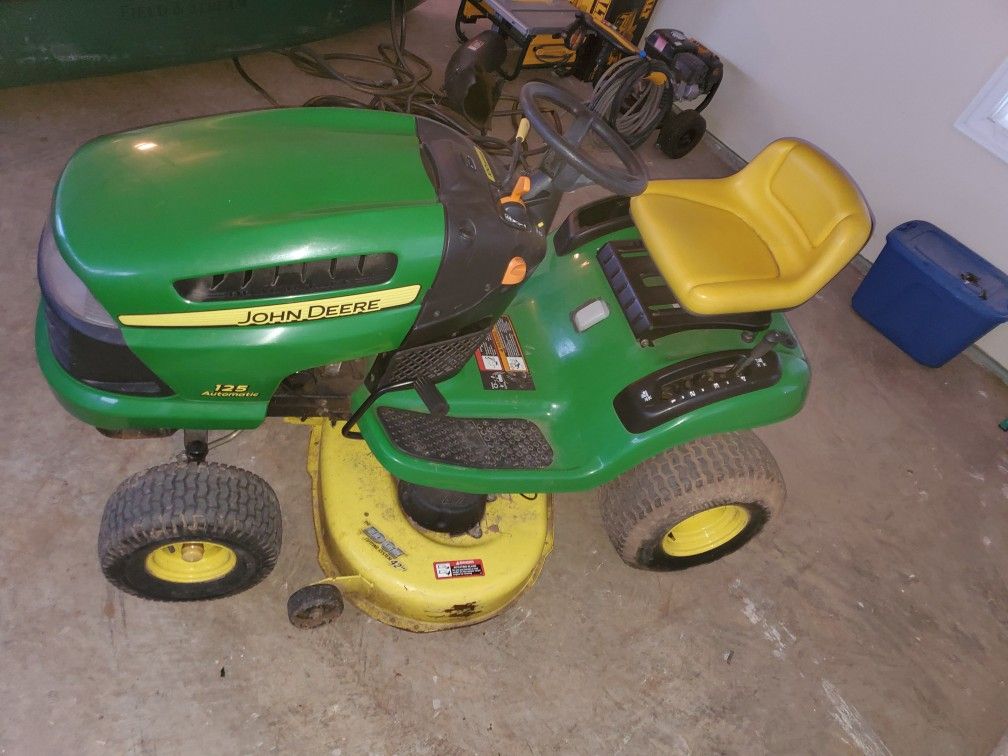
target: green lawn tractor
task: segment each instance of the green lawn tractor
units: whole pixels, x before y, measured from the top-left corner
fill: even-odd
[[[102,518],[98,544],[101,567],[111,583],[136,596],[167,601],[209,599],[235,594],[261,581],[275,565],[282,539],[278,499],[263,478],[207,459],[216,432],[255,428],[274,415],[307,424],[321,579],[290,596],[288,616],[298,626],[318,626],[341,613],[344,597],[380,621],[419,632],[471,624],[497,614],[534,582],[552,545],[551,493],[599,488],[604,527],[621,558],[634,568],[673,570],[719,558],[753,537],[782,503],[785,490],[776,462],[750,429],[790,417],[803,406],[810,370],[782,310],[799,305],[825,285],[861,248],[871,232],[871,215],[855,184],[829,157],[799,139],[775,141],[739,173],[724,179],[648,181],[642,163],[613,130],[568,92],[536,81],[521,89],[521,109],[548,147],[538,169],[523,171],[497,165],[468,138],[431,120],[397,113],[335,108],[279,109],[200,118],[102,137],[79,149],[58,182],[39,250],[38,361],[59,402],[73,415],[111,437],[127,439],[181,434],[184,455],[127,479],[112,493]],[[550,234],[561,196],[589,179],[614,194],[575,210]],[[566,111],[571,125],[561,134],[546,111]]]

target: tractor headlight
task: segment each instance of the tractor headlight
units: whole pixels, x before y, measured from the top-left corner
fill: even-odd
[[[107,311],[95,298],[81,279],[72,271],[60,252],[51,228],[47,223],[39,243],[37,266],[39,283],[46,302],[66,321],[72,324],[80,331],[104,341],[122,342],[122,337],[117,323]]]
[[[105,392],[150,397],[172,396],[172,390],[132,352],[115,320],[90,292],[84,282],[72,271],[59,250],[51,228],[47,225],[40,240],[37,263],[38,276],[43,299],[48,348],[58,364],[73,378],[91,387]]]

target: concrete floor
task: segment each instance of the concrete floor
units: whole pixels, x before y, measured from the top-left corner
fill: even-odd
[[[809,403],[796,419],[759,431],[779,460],[791,492],[786,510],[753,544],[720,562],[680,574],[647,574],[624,567],[604,537],[594,494],[557,496],[556,547],[539,582],[505,616],[465,630],[422,636],[385,628],[350,607],[337,624],[313,632],[293,630],[283,611],[288,592],[317,576],[305,465],[306,431],[276,421],[222,449],[218,459],[248,467],[273,482],[285,510],[285,543],[277,569],[263,584],[233,599],[203,605],[162,605],[126,597],[106,585],[96,563],[94,538],[105,498],[120,479],[172,455],[177,441],[116,442],[104,439],[60,410],[35,366],[31,328],[36,303],[35,248],[56,177],[75,147],[96,135],[148,123],[264,105],[223,61],[173,69],[0,91],[0,296],[7,319],[0,348],[0,385],[6,386],[8,428],[0,442],[0,753],[244,753],[264,751],[319,753],[763,753],[988,754],[1003,733],[1008,713],[1008,564],[1008,455],[997,423],[1008,409],[1008,388],[963,357],[936,371],[919,367],[853,314],[847,302],[860,276],[851,268],[791,317],[816,371]],[[410,16],[411,46],[435,61],[445,61],[455,45],[447,21],[454,3],[432,0]],[[247,68],[288,105],[332,88],[298,74],[278,55],[247,57]],[[726,168],[704,147],[675,164],[648,152],[654,175],[719,175]],[[342,48],[370,51],[384,33],[379,27],[339,41]]]

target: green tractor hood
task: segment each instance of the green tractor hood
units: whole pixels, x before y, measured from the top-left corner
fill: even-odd
[[[315,261],[322,265],[339,257],[393,252],[413,282],[427,285],[433,277],[444,242],[444,212],[422,162],[414,118],[399,114],[332,108],[294,108],[225,115],[145,128],[100,138],[83,147],[69,162],[55,192],[52,224],[58,244],[71,267],[112,315],[211,308],[214,303],[186,301],[174,285],[176,281]]]

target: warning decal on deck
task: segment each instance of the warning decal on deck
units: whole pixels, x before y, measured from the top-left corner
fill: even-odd
[[[467,577],[481,577],[485,575],[482,559],[470,559],[468,560],[457,560],[434,562],[434,569],[435,575],[437,580]]]
[[[509,317],[504,315],[495,325],[484,342],[476,349],[475,358],[485,390],[534,390],[534,384],[516,332]]]

